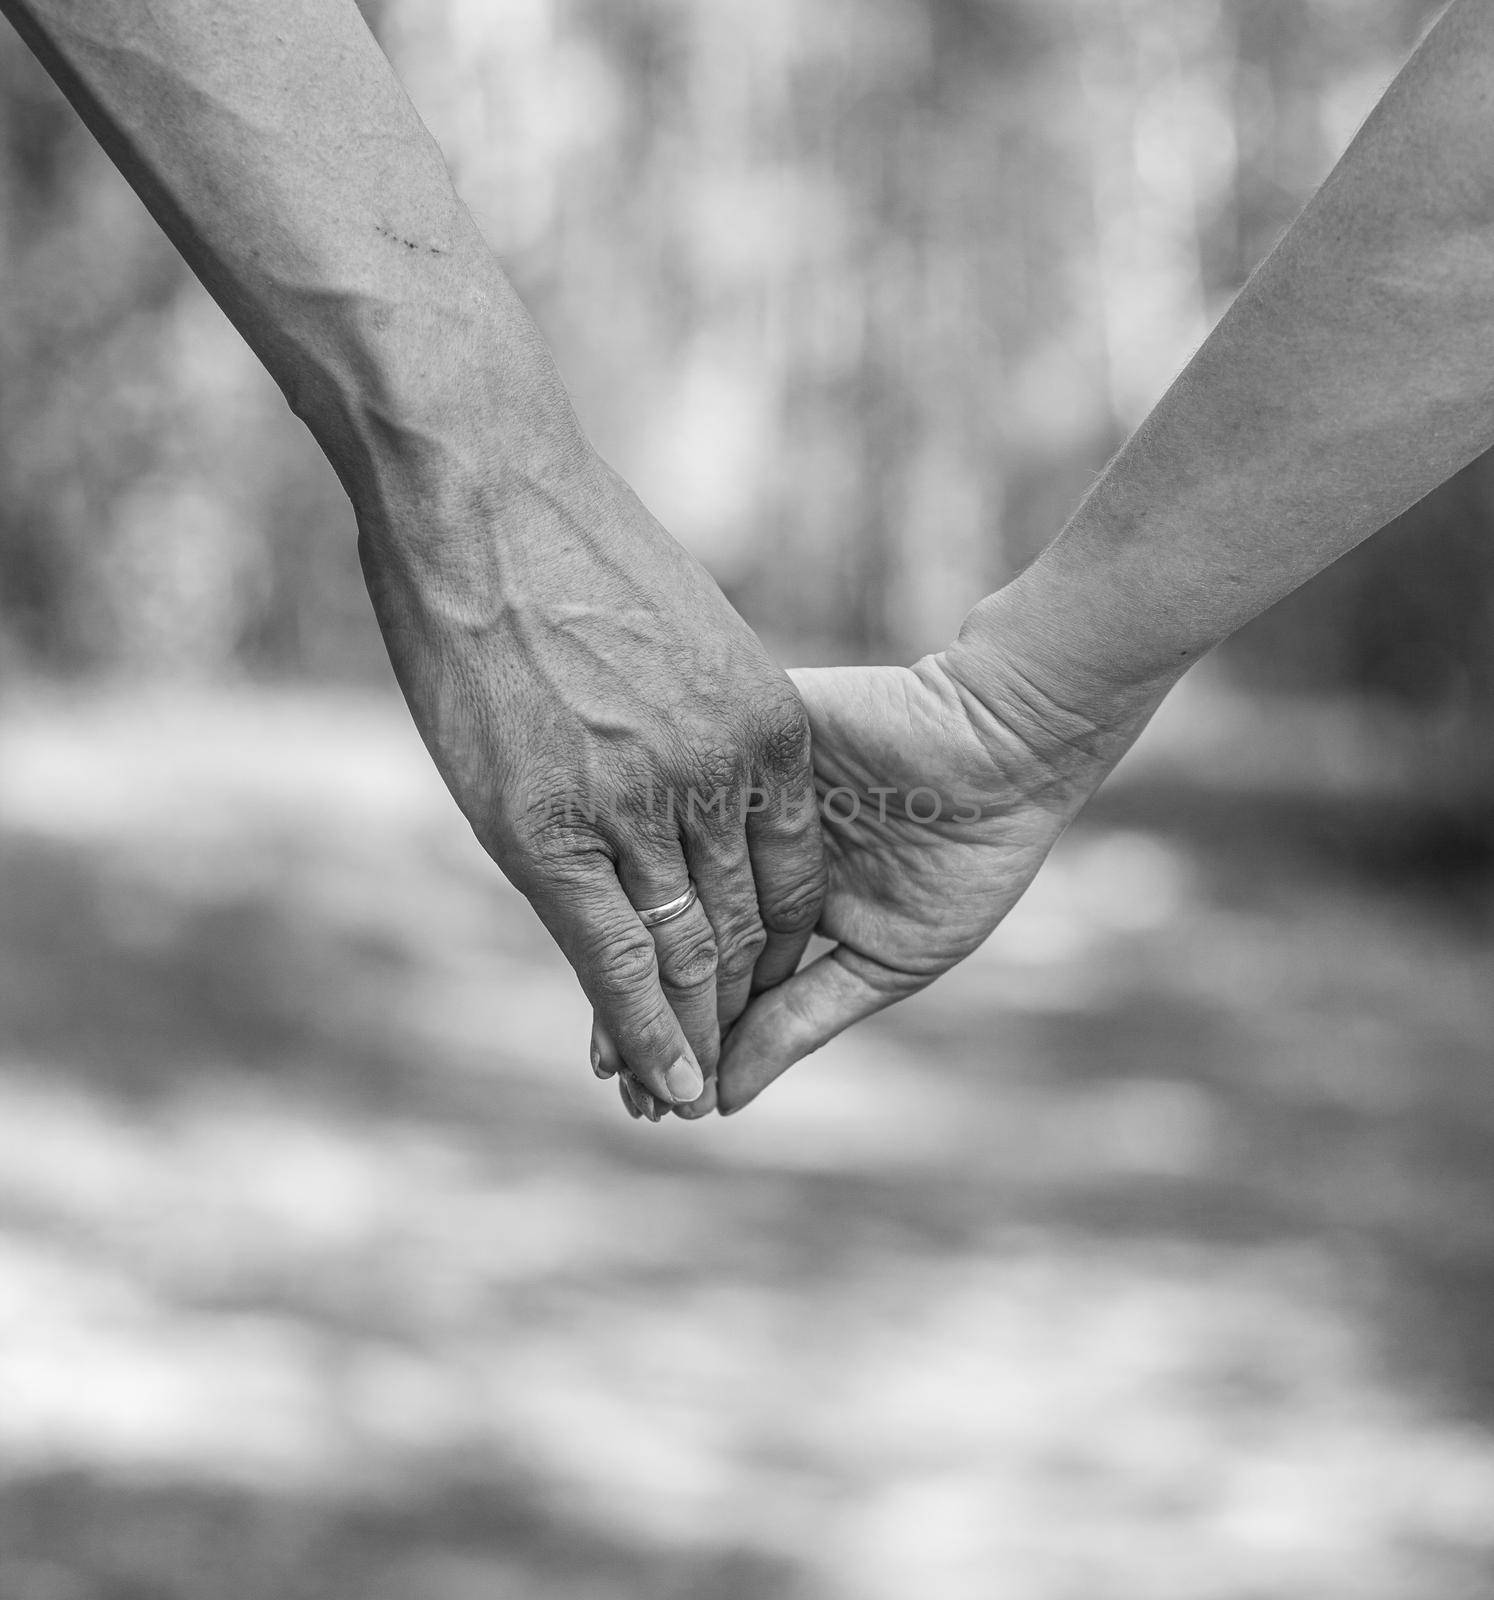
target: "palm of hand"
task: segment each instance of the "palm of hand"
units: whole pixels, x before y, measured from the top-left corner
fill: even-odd
[[[1078,805],[1052,792],[1051,775],[1039,758],[974,702],[934,657],[911,668],[879,667],[810,670],[792,674],[809,716],[829,880],[819,928],[838,947],[780,986],[757,997],[727,1042],[721,1062],[719,1097],[724,1112],[739,1109],[789,1066],[851,1023],[923,987],[979,946],[1019,898]]]

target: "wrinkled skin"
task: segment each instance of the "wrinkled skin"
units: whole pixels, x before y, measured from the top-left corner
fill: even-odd
[[[745,1106],[789,1067],[855,1022],[921,989],[981,945],[1021,896],[1058,838],[1132,737],[1091,739],[1056,711],[1046,716],[1026,683],[1013,680],[1008,694],[975,696],[962,676],[958,649],[908,667],[810,669],[791,674],[808,711],[830,886],[817,931],[837,946],[752,1004],[725,1043],[718,1075],[718,1107],[727,1114]]]
[[[414,488],[382,486],[376,514],[360,510],[360,551],[371,596],[403,694],[440,772],[485,849],[531,902],[574,966],[614,1052],[639,1086],[667,1104],[705,1103],[723,1029],[735,1022],[753,988],[775,984],[795,968],[819,911],[824,872],[813,805],[750,807],[748,791],[809,793],[807,721],[792,685],[700,566],[668,536],[622,481],[586,448],[538,473],[473,474],[469,463],[438,459]],[[634,912],[675,898],[693,878],[700,898],[687,914],[649,933]]]

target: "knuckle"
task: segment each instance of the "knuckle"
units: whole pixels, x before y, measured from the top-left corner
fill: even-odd
[[[600,964],[618,935],[614,919],[605,908],[599,912],[598,901],[612,867],[595,849],[587,851],[578,847],[525,861],[516,870],[504,867],[548,923],[574,923],[578,918],[586,927],[576,940],[594,965]]]
[[[823,880],[817,876],[790,886],[775,895],[763,911],[764,920],[774,932],[796,934],[812,930],[818,922],[824,896]]]
[[[503,843],[504,851],[527,876],[562,879],[577,871],[579,860],[594,854],[598,844],[596,833],[554,805],[537,803],[525,807],[493,831]],[[493,844],[479,833],[490,852],[497,854]]]
[[[760,713],[757,741],[758,757],[768,769],[781,774],[794,773],[807,766],[810,747],[810,729],[807,712],[793,687],[786,683],[764,706]]]
[[[693,989],[702,987],[714,981],[718,963],[718,956],[715,938],[708,925],[698,931],[693,931],[671,946],[660,962],[661,975],[670,986],[679,989]]]
[[[593,968],[595,980],[606,993],[629,998],[654,983],[658,976],[657,957],[651,940],[645,935],[636,938],[624,935],[607,941],[598,947]]]
[[[736,976],[753,968],[767,943],[767,932],[755,908],[751,912],[740,914],[725,925],[718,934],[718,966],[721,973]]]

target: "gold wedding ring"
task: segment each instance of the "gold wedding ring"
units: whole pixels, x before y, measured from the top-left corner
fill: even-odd
[[[684,893],[657,907],[637,910],[637,914],[644,927],[653,928],[673,920],[686,913],[696,901],[698,897],[696,888],[692,881]]]

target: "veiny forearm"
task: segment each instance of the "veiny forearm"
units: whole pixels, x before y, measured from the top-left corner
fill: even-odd
[[[356,497],[372,498],[394,454],[448,447],[464,413],[482,416],[520,456],[571,427],[570,411],[544,346],[452,188],[442,157],[351,0],[0,0],[0,4],[313,431]]]
[[[1025,670],[1082,719],[1102,722],[1148,709],[1186,667],[1235,629],[1408,507],[1494,442],[1494,4],[1463,0],[1447,13],[1385,96],[1337,168],[1147,420],[1104,473],[1070,524],[1030,569],[971,613],[956,650],[979,684],[979,662],[1020,649]]]

